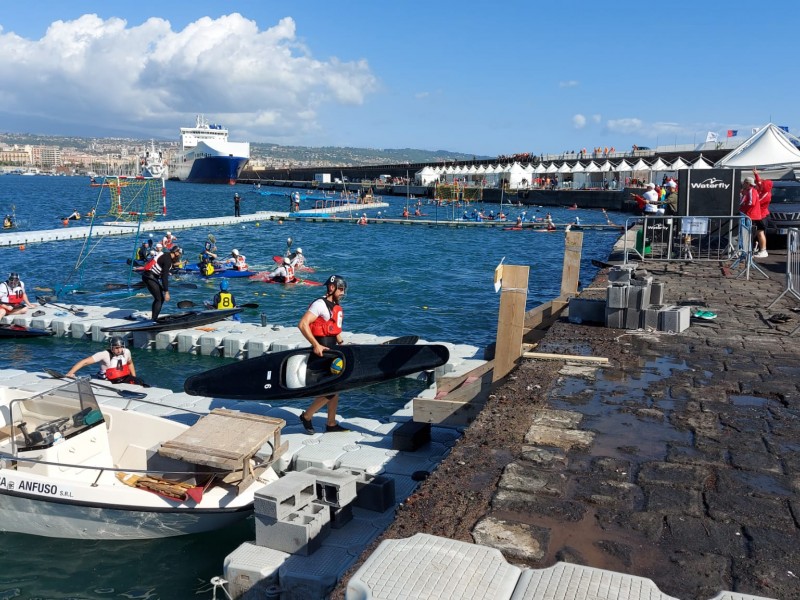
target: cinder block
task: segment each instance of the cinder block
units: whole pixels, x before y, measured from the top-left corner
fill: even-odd
[[[624,269],[619,267],[613,267],[608,274],[608,279],[609,283],[628,284],[631,280],[632,269],[628,268]]]
[[[642,268],[643,269],[635,269],[632,273],[632,279],[645,279],[650,276],[647,270]]]
[[[244,543],[227,556],[224,561],[224,578],[228,583],[228,592],[232,598],[239,598],[252,588],[264,589],[277,584],[278,580],[278,570],[290,554],[248,542]]]
[[[642,311],[638,310],[634,308],[628,308],[624,310],[625,316],[625,329],[639,329],[641,322],[641,317]]]
[[[384,475],[372,476],[368,474],[364,474],[362,481],[357,482],[357,498],[353,504],[358,507],[375,512],[383,513],[395,504],[395,480]]]
[[[624,328],[625,322],[625,309],[619,308],[611,308],[607,307],[605,311],[605,323],[606,327],[615,328],[619,329]]]
[[[315,467],[309,467],[302,472],[311,476],[316,480],[315,488],[317,500],[323,504],[338,508],[350,504],[357,496],[357,481],[359,477],[349,471],[341,469],[334,470]]]
[[[654,305],[664,305],[664,293],[665,287],[664,283],[658,283],[654,282],[651,287],[650,292],[650,303]]]
[[[254,507],[256,514],[276,520],[280,519],[303,508],[316,498],[316,478],[304,472],[290,471],[279,479],[266,485],[255,492]]]
[[[650,303],[650,287],[645,285],[638,285],[632,284],[629,289],[628,302],[628,308],[639,310],[641,310],[648,307]]]
[[[573,323],[605,323],[605,315],[606,301],[597,299],[570,298],[568,308],[568,320]]]
[[[661,305],[649,305],[651,306],[642,311],[641,316],[641,328],[648,329],[657,330],[659,326],[660,313],[664,310],[665,307]]]
[[[330,512],[327,506],[317,503],[310,503],[298,511],[290,513],[283,518],[278,520],[258,514],[255,515],[256,529],[256,543],[261,546],[293,554],[309,555],[319,548],[323,539],[330,533]]]
[[[430,442],[431,424],[412,421],[407,421],[393,431],[392,438],[392,449],[397,450],[414,452],[426,443]]]
[[[659,331],[668,331],[678,333],[687,329],[690,325],[691,314],[689,306],[671,306],[660,312],[659,327]]]
[[[615,308],[622,309],[627,308],[628,304],[629,285],[612,285],[607,288],[607,308]]]
[[[653,276],[649,275],[641,277],[637,276],[631,281],[631,285],[638,286],[651,286],[654,280]]]

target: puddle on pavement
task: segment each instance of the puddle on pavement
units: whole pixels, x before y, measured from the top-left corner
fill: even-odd
[[[577,411],[586,416],[579,427],[597,433],[589,452],[590,456],[607,456],[640,462],[665,459],[668,443],[690,445],[693,437],[690,432],[676,429],[669,421],[669,414],[675,404],[666,392],[669,385],[667,381],[673,371],[685,371],[689,369],[685,361],[678,361],[665,357],[658,357],[647,361],[641,369],[634,371],[628,366],[623,375],[616,369],[598,369],[595,380],[590,383],[585,379],[573,377],[564,377],[553,391],[551,398],[554,408]]]
[[[741,407],[763,407],[767,405],[770,399],[755,396],[745,395],[729,395],[729,399],[734,406]]]

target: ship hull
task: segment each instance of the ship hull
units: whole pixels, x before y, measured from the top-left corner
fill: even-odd
[[[219,184],[234,184],[248,160],[246,157],[219,156],[189,160],[170,167],[170,179],[194,183]]]

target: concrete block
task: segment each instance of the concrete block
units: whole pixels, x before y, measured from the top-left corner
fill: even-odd
[[[650,303],[650,287],[643,285],[633,285],[633,283],[629,289],[628,302],[628,308],[632,309],[641,310],[648,307]]]
[[[677,333],[681,332],[687,329],[690,325],[691,314],[689,306],[669,306],[660,313],[659,326],[659,331],[667,331]]]
[[[223,348],[222,342],[227,332],[217,330],[212,332],[206,332],[199,336],[198,341],[199,348],[202,355],[212,356],[218,356],[222,354]]]
[[[197,354],[199,350],[198,338],[202,335],[197,331],[186,330],[177,332],[177,352]]]
[[[609,271],[608,275],[608,279],[609,283],[626,284],[631,281],[631,269],[621,269],[614,267]]]
[[[65,337],[70,335],[71,331],[71,325],[75,320],[75,316],[70,317],[58,318],[53,318],[51,322],[51,327],[56,337]]]
[[[346,470],[336,470],[311,467],[302,472],[316,479],[315,489],[317,501],[323,504],[335,507],[341,507],[351,503],[356,497],[358,476]]]
[[[228,358],[241,358],[245,356],[246,349],[251,333],[240,332],[234,333],[232,332],[225,335],[222,341],[223,351],[224,356]]]
[[[278,583],[278,569],[290,555],[287,553],[264,547],[249,542],[245,542],[224,559],[224,578],[228,583],[227,590],[231,597],[238,598],[256,586],[260,589],[265,589]]]
[[[607,308],[615,308],[622,309],[627,308],[628,304],[629,285],[612,285],[607,288]]]
[[[605,315],[606,301],[597,299],[570,298],[568,309],[568,320],[572,323],[605,323]]]
[[[71,337],[74,339],[85,340],[91,340],[91,328],[94,322],[77,320],[72,322],[70,330]]]
[[[658,330],[660,317],[660,313],[666,308],[662,305],[651,305],[641,312],[641,328],[647,329]]]
[[[373,476],[365,473],[363,477],[357,484],[357,497],[353,505],[368,510],[381,513],[395,505],[395,484],[394,479],[383,475]]]
[[[642,311],[638,310],[634,308],[628,308],[624,310],[625,316],[624,315],[625,322],[625,329],[639,329],[641,322],[641,317]]]
[[[298,511],[290,513],[281,519],[275,519],[258,514],[255,515],[256,529],[256,543],[261,546],[293,554],[309,555],[319,548],[323,539],[330,531],[330,513],[327,506],[317,503],[310,503]]]
[[[625,321],[625,309],[619,308],[611,308],[607,307],[605,311],[605,323],[606,327],[624,329]]]
[[[664,305],[664,299],[665,283],[658,283],[654,282],[651,287],[650,296],[650,303],[654,305]]]
[[[396,450],[413,452],[419,449],[423,445],[430,442],[431,424],[411,421],[407,421],[393,431],[392,440],[392,448]]]
[[[294,512],[300,510],[316,498],[316,478],[303,472],[292,471],[277,480],[266,485],[255,492],[254,507],[256,514],[276,520],[281,519]]]

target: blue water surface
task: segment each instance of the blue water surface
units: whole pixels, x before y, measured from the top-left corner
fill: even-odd
[[[288,236],[301,248],[315,272],[301,275],[320,282],[334,272],[345,277],[350,285],[344,303],[346,331],[388,336],[418,335],[424,339],[474,345],[480,351],[495,339],[499,298],[493,287],[493,272],[498,262],[529,266],[528,309],[559,295],[564,247],[564,232],[507,231],[497,228],[294,222],[261,221],[208,229],[200,228],[175,231],[188,257],[196,257],[209,233],[215,234],[220,253],[241,250],[255,271],[274,268],[273,255],[283,254]],[[222,570],[223,558],[243,541],[255,537],[251,520],[227,531],[165,540],[128,542],[97,542],[56,540],[0,533],[0,597],[75,598],[190,598]],[[124,262],[138,243],[133,235],[100,239],[28,244],[25,248],[0,248],[0,276],[18,270],[31,296],[69,281],[90,292],[102,291],[104,283],[126,282],[130,272]],[[99,214],[106,212],[109,202],[106,188],[91,188],[86,177],[0,176],[0,212],[15,212],[22,230],[62,228],[61,218],[76,209],[84,213],[96,205]],[[167,182],[168,220],[233,215],[233,191],[243,195],[242,213],[286,209],[286,200],[254,193],[248,186],[220,186]],[[233,278],[229,284],[239,303],[256,302],[261,308],[243,312],[244,321],[259,324],[262,311],[271,323],[294,327],[310,302],[321,294],[321,287],[270,284]],[[72,364],[102,347],[98,344],[63,338],[4,342],[0,368],[68,370]],[[134,349],[137,372],[153,385],[179,390],[188,374],[224,364],[229,359]],[[405,379],[343,394],[340,415],[386,418],[419,392],[421,384]],[[191,300],[198,304],[211,299],[220,282],[187,275],[173,281],[173,300],[163,311],[175,311],[178,300]],[[590,260],[607,256],[618,232],[584,231],[581,279],[587,285],[597,273]],[[602,211],[503,206],[511,223],[523,209],[529,218],[552,213],[555,222],[606,223]],[[150,296],[119,294],[75,295],[62,300],[66,305],[103,304],[149,311]],[[401,217],[405,197],[384,197],[391,207],[380,209],[383,216]],[[428,219],[448,220],[455,211],[431,205],[422,207]],[[197,283],[198,289],[187,289],[179,283]],[[305,407],[308,399],[285,403]],[[500,211],[499,205],[485,205],[486,210]],[[379,209],[370,209],[367,217],[376,217]],[[89,255],[78,269],[78,258]]]

